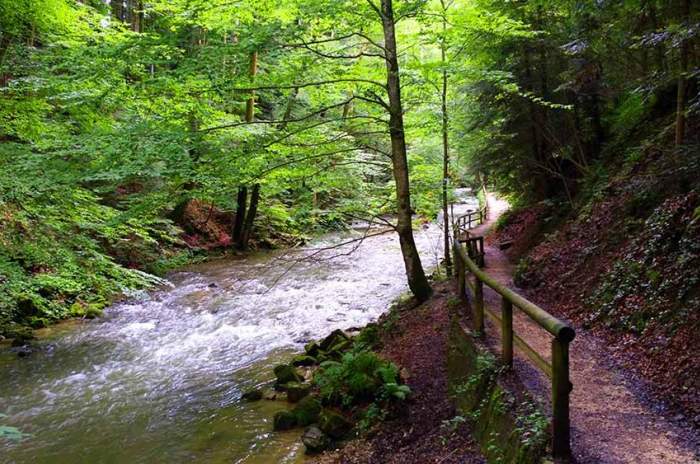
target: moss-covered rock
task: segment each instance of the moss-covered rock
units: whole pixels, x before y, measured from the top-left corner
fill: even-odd
[[[15,347],[22,346],[28,344],[34,337],[33,330],[29,327],[17,325],[12,325],[5,331],[6,337],[12,339],[12,346]]]
[[[316,422],[317,421],[322,410],[322,406],[319,400],[312,396],[306,396],[301,400],[293,410],[297,423],[302,426],[306,426]]]
[[[85,316],[83,316],[87,319],[93,319],[98,318],[103,316],[103,311],[101,307],[97,305],[88,305],[85,311]]]
[[[322,351],[330,351],[331,348],[345,341],[349,341],[351,339],[342,330],[336,329],[330,334],[320,342],[319,346]]]
[[[324,451],[329,448],[331,443],[329,438],[316,426],[311,426],[306,428],[302,437],[302,441],[305,446],[306,452],[308,454],[316,454]]]
[[[278,431],[289,430],[293,428],[298,424],[297,417],[293,412],[289,411],[280,411],[275,414],[273,420],[273,430]]]
[[[314,358],[318,355],[320,351],[320,347],[318,343],[314,342],[311,342],[306,345],[305,346],[305,352],[307,356],[314,357]]]
[[[356,343],[366,348],[373,349],[377,347],[380,343],[381,338],[378,324],[374,323],[370,323],[364,328],[360,332],[355,339]]]
[[[549,440],[548,422],[533,403],[529,406],[527,401],[516,401],[514,396],[498,380],[498,365],[493,355],[481,349],[469,333],[465,332],[456,319],[451,324],[448,354],[448,382],[454,403],[460,413],[473,419],[472,429],[474,438],[479,443],[488,462],[506,462],[516,464],[539,464],[546,451],[546,445]]]
[[[344,437],[352,430],[353,426],[352,422],[351,422],[342,415],[334,411],[325,409],[321,414],[319,418],[319,427],[323,432],[332,438],[336,439],[340,439]]]
[[[276,387],[281,387],[285,384],[292,382],[303,383],[303,377],[299,373],[294,366],[287,364],[282,364],[274,367],[274,373],[276,377]]]
[[[335,360],[339,360],[345,352],[349,351],[352,347],[352,341],[348,339],[349,340],[343,340],[338,343],[334,345],[328,350],[327,354],[330,358]]]
[[[247,391],[242,394],[242,399],[246,401],[252,402],[261,400],[263,397],[263,391],[260,389],[256,388]]]
[[[287,393],[287,397],[288,401],[294,403],[298,402],[304,398],[304,397],[308,396],[311,390],[311,386],[307,384],[303,384],[296,382],[291,382],[284,385],[284,389]]]
[[[294,357],[291,364],[294,366],[298,367],[303,366],[312,366],[316,364],[317,364],[317,360],[313,357],[308,355],[299,355],[295,357]]]

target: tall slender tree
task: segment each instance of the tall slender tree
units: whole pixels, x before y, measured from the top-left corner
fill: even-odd
[[[389,129],[391,140],[391,158],[396,189],[397,213],[397,229],[409,286],[415,297],[420,301],[426,300],[431,294],[432,290],[425,274],[415,242],[412,226],[412,215],[410,186],[402,102],[398,55],[398,51],[395,28],[396,24],[392,0],[381,0],[380,7],[371,0],[367,0],[379,16],[381,20],[384,37],[384,47],[387,76],[387,86],[389,118]]]

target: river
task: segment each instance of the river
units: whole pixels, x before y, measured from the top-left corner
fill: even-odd
[[[322,337],[335,328],[358,327],[377,319],[397,296],[408,290],[396,234],[379,235],[318,254],[314,260],[296,260],[303,254],[360,237],[363,231],[357,230],[316,239],[304,252],[282,251],[259,253],[243,258],[220,259],[193,266],[168,276],[171,286],[152,292],[144,292],[107,309],[103,318],[92,321],[73,321],[45,330],[30,357],[20,359],[8,349],[0,349],[0,425],[16,427],[29,436],[18,442],[0,438],[0,463],[183,463],[187,462],[228,463],[294,463],[302,459],[299,431],[271,433],[271,415],[284,406],[274,401],[241,402],[241,391],[270,382],[272,366],[288,360],[308,340]],[[419,228],[415,235],[425,269],[432,269],[441,255],[441,229],[435,224]],[[456,213],[478,206],[475,199],[460,191],[461,204],[455,206]]]

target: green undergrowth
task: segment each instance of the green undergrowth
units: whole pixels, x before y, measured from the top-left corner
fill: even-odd
[[[612,328],[638,333],[643,333],[650,324],[663,325],[670,333],[690,321],[693,314],[700,310],[700,276],[697,272],[700,267],[700,222],[697,218],[698,194],[693,192],[687,195],[680,195],[669,199],[653,210],[650,216],[641,223],[641,230],[627,245],[619,257],[604,275],[586,302],[592,310],[588,315],[589,324],[600,321]]]
[[[163,273],[172,266],[190,260],[191,256],[177,253],[178,229],[171,223],[155,216],[131,217],[112,207],[100,203],[99,199],[88,191],[79,188],[31,195],[23,201],[0,200],[0,299],[0,335],[11,336],[17,324],[38,328],[66,317],[94,317],[106,306],[120,296],[132,290],[149,287],[160,282],[152,273]]]
[[[274,415],[273,428],[277,431],[305,427],[302,439],[308,454],[315,454],[340,445],[343,441],[366,433],[385,419],[398,417],[404,410],[404,405],[411,392],[409,387],[402,382],[398,366],[384,359],[375,351],[380,345],[382,325],[370,324],[353,337],[340,330],[336,330],[323,339],[306,345],[304,354],[295,357],[291,364],[278,365],[274,370],[276,378],[275,389],[286,392],[286,400],[297,404],[290,410],[279,411]],[[249,400],[261,400],[263,392],[248,392],[243,397]]]
[[[448,354],[448,377],[450,394],[458,411],[457,415],[442,424],[444,441],[448,443],[453,432],[463,425],[469,425],[472,433],[489,463],[539,463],[545,451],[549,437],[549,421],[540,408],[527,394],[511,387],[506,387],[503,381],[506,372],[503,366],[499,364],[493,354],[478,346],[473,335],[464,331],[454,319],[450,333],[450,342]]]

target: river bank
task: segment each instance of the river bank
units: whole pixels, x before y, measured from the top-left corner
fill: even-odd
[[[273,434],[269,403],[251,404],[240,401],[243,391],[271,381],[273,366],[290,360],[309,340],[321,338],[337,328],[359,327],[377,319],[406,288],[398,241],[393,234],[372,236],[343,248],[333,248],[339,243],[363,236],[358,230],[316,239],[307,249],[277,250],[195,264],[169,276],[172,287],[149,293],[143,292],[105,310],[104,317],[75,324],[37,341],[32,355],[21,359],[7,349],[0,350],[0,364],[6,375],[0,381],[1,424],[14,427],[31,436],[19,442],[2,442],[0,449],[11,463],[95,462],[103,458],[118,462],[187,462],[201,459],[210,462],[294,462],[300,446],[297,435]],[[418,228],[416,235],[426,267],[433,267],[440,258],[440,230],[436,225]],[[328,249],[311,260],[298,258],[321,248]],[[471,200],[460,207],[474,207],[476,200]]]
[[[368,433],[339,450],[314,458],[313,462],[322,464],[341,463],[424,463],[428,462],[453,463],[482,463],[486,462],[472,436],[472,432],[453,404],[448,389],[447,354],[451,315],[455,309],[454,285],[450,280],[434,283],[434,296],[421,306],[410,300],[405,302],[380,319],[379,326],[383,328],[378,351],[380,356],[395,363],[402,369],[411,392],[406,413],[400,418],[379,424]]]

